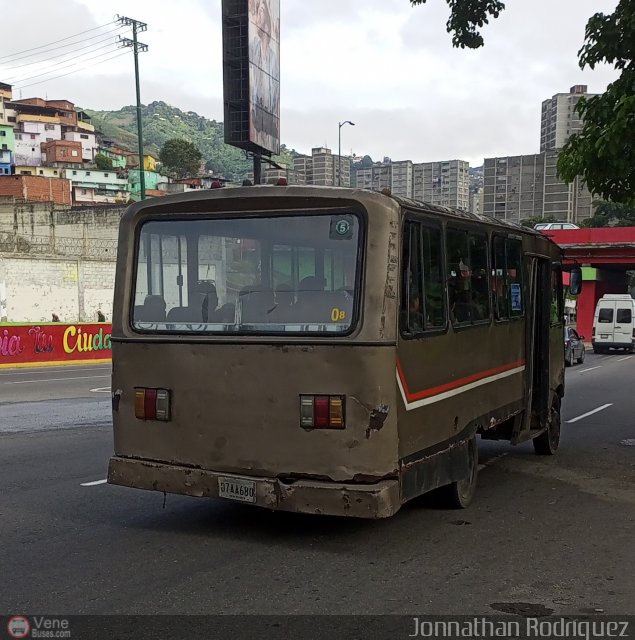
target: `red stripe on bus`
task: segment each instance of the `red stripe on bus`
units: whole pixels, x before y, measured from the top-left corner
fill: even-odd
[[[398,374],[408,401],[410,402],[430,397],[483,379],[498,374],[526,365],[526,360],[521,360],[491,369],[467,376],[451,382],[424,390],[412,393],[409,391],[406,380],[399,358],[397,361],[397,368]]]

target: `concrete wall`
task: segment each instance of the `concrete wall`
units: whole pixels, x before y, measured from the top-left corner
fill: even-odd
[[[18,204],[0,201],[0,317],[0,321],[19,322],[37,322],[50,321],[53,313],[57,314],[62,322],[83,322],[96,321],[98,308],[111,320],[118,228],[119,221],[124,209],[120,207],[103,207],[57,210],[41,203]]]
[[[115,271],[115,261],[108,261],[80,259],[75,260],[42,257],[34,258],[26,256],[12,258],[0,257],[0,278],[6,298],[6,322],[50,322],[53,313],[57,314],[62,322],[82,322],[97,321],[97,310],[101,309],[108,321],[112,319],[112,306]]]

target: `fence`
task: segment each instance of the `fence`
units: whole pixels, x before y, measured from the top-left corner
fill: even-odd
[[[0,232],[0,254],[44,256],[55,256],[73,258],[86,258],[115,261],[117,252],[117,239],[111,238],[70,237],[48,235],[31,235],[27,237],[17,233]]]

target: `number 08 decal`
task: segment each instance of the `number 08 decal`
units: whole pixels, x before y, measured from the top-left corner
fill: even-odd
[[[346,312],[336,307],[334,307],[331,312],[331,318],[333,322],[335,322],[342,321],[346,319]]]

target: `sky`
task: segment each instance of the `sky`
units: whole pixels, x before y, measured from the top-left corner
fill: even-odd
[[[445,27],[449,12],[445,0],[428,0],[427,4],[412,8],[409,0],[281,0],[281,142],[305,154],[315,146],[327,146],[337,151],[339,121],[352,120],[356,125],[342,128],[342,152],[420,162],[455,159],[469,160],[471,166],[481,165],[484,157],[539,153],[541,101],[576,84],[587,84],[590,92],[601,92],[618,76],[610,66],[580,70],[576,55],[583,43],[585,23],[595,11],[612,12],[617,0],[507,0],[506,10],[482,30],[486,45],[479,50],[454,49]],[[84,108],[114,110],[135,102],[134,64],[130,49],[116,48],[115,35],[113,22],[119,14],[147,23],[147,30],[138,37],[149,49],[140,55],[141,99],[144,104],[159,100],[219,121],[223,119],[221,0],[128,0],[120,3],[91,0],[32,0],[27,3],[11,2],[2,7],[3,37],[0,52],[0,81],[14,84],[14,98],[66,99]]]

